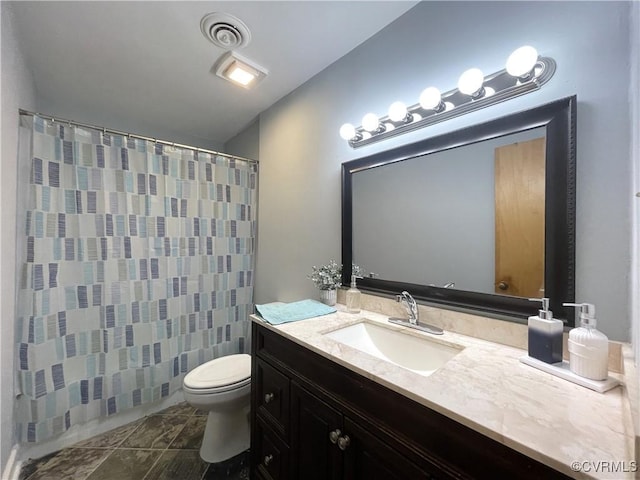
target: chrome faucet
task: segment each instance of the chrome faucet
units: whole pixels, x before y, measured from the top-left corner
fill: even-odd
[[[389,322],[392,323],[417,329],[431,334],[440,335],[444,333],[442,329],[433,325],[423,324],[419,323],[419,313],[417,304],[414,298],[407,291],[403,291],[400,295],[396,295],[396,301],[402,304],[406,309],[409,316],[408,320],[397,318],[389,318]]]
[[[455,282],[449,282],[442,285],[441,289],[442,288],[451,288],[455,287]],[[435,287],[436,285],[432,283],[428,285],[431,286]]]
[[[403,291],[401,294],[396,296],[396,301],[404,305],[408,313],[409,317],[408,322],[413,325],[419,325],[419,314],[417,304],[413,297],[407,291]]]

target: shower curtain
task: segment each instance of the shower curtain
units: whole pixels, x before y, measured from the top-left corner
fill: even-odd
[[[21,161],[31,162],[30,180],[19,188],[29,197],[24,212],[24,236],[18,243],[20,271],[17,325],[17,441],[40,442],[67,430],[72,426],[158,400],[181,388],[183,376],[194,367],[215,357],[247,351],[252,303],[256,221],[257,163],[50,121],[34,116],[21,116]]]

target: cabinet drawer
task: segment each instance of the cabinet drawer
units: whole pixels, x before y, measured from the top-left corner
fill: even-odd
[[[286,439],[289,432],[289,411],[290,393],[289,378],[284,375],[261,359],[257,359],[256,366],[256,381],[255,385],[256,391],[256,396],[257,414],[266,419],[271,425],[275,429]]]
[[[289,478],[289,470],[290,466],[289,457],[289,448],[264,422],[261,418],[256,418],[254,440],[251,447],[252,469],[256,476],[268,480],[284,480]]]
[[[253,348],[254,348],[257,355],[268,360],[274,360],[279,361],[279,356],[283,349],[287,349],[291,342],[275,332],[273,332],[264,327],[261,327],[254,323],[254,329],[255,335],[252,339]]]

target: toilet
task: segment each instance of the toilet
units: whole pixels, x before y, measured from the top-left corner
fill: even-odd
[[[209,463],[218,463],[229,459],[249,449],[250,439],[249,413],[250,397],[251,356],[246,354],[235,354],[214,359],[195,368],[186,375],[183,381],[183,391],[186,402],[195,408],[209,412],[200,452],[201,459]]]

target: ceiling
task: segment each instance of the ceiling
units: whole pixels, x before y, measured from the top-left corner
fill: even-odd
[[[280,1],[240,1],[218,2],[205,1],[127,2],[14,2],[13,8],[18,39],[28,67],[33,75],[39,104],[74,105],[73,111],[101,112],[100,118],[126,118],[129,124],[139,124],[162,131],[177,132],[204,140],[208,144],[221,145],[248,126],[258,114],[386,26],[417,3],[400,1]],[[252,90],[246,90],[217,77],[212,71],[213,64],[226,51],[207,40],[200,30],[200,19],[209,12],[225,12],[240,18],[251,31],[251,42],[238,52],[269,70],[269,75]],[[88,122],[85,118],[73,118],[77,121]],[[100,125],[117,129],[119,125]]]

